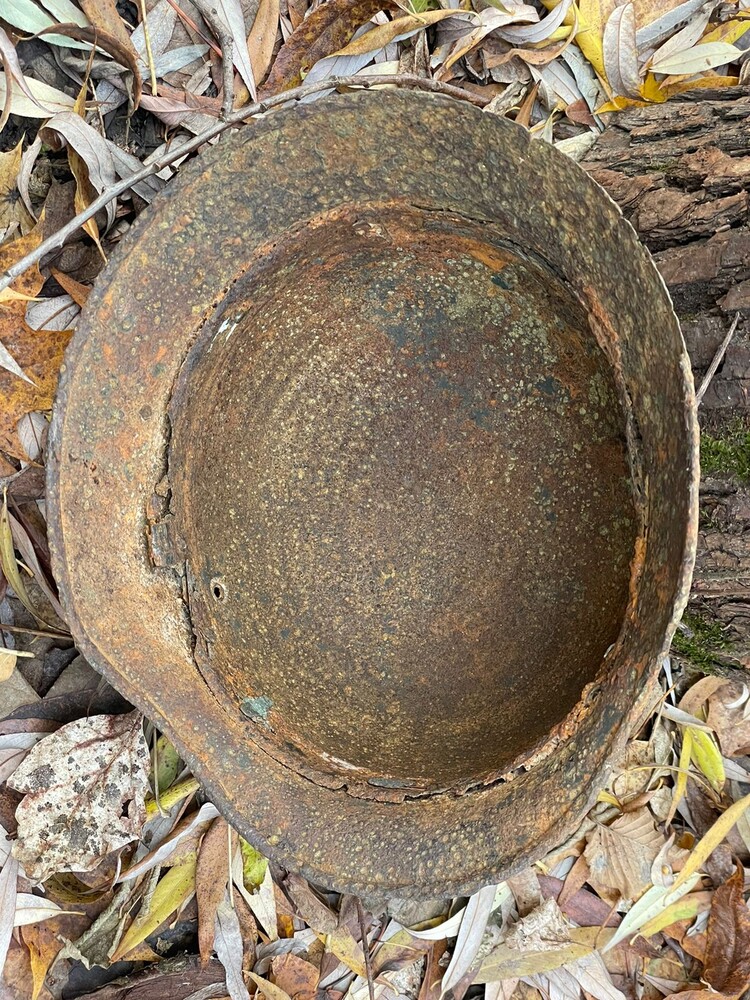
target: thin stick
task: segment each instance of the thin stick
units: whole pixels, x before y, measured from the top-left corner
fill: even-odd
[[[393,85],[410,87],[451,96],[481,107],[489,103],[489,99],[470,93],[452,85],[411,75],[394,74],[376,77],[364,75],[336,77],[291,89],[242,108],[154,160],[147,166],[106,189],[85,209],[0,275],[0,292],[9,287],[19,276],[53,250],[63,245],[66,239],[112,200],[138,183],[157,173],[177,160],[196,150],[208,141],[233,126],[241,124],[247,119],[293,101],[297,101],[312,94],[344,87],[359,87],[368,89],[374,86]]]
[[[369,1000],[375,1000],[369,944],[367,938],[363,908],[360,899],[357,897],[356,901],[363,953],[368,986]]]
[[[699,406],[723,359],[737,327],[741,313],[737,312],[733,321],[728,331],[719,347],[699,388],[696,393],[696,404]]]
[[[148,21],[145,0],[140,0],[141,18],[141,23],[143,27],[147,59],[149,67],[151,88],[153,96],[158,96],[156,72],[155,65],[151,43],[150,31]]]

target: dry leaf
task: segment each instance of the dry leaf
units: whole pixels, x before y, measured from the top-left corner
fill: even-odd
[[[24,76],[22,85],[13,76],[9,77],[3,71],[0,75],[0,103],[5,108],[10,100],[9,110],[11,114],[34,119],[44,119],[60,111],[70,110],[75,102],[73,98],[59,90],[31,77]]]
[[[227,893],[216,909],[215,918],[215,939],[217,956],[224,967],[226,975],[226,987],[231,1000],[250,1000],[248,991],[244,983],[243,974],[243,942],[239,919],[235,910],[231,905]]]
[[[26,302],[40,291],[44,281],[36,264],[18,278],[9,289],[11,296],[0,300],[0,341],[31,382],[24,380],[5,370],[0,370],[0,394],[4,400],[0,413],[0,450],[16,458],[28,459],[18,437],[16,428],[19,418],[28,412],[51,409],[64,350],[70,337],[70,331],[34,331],[25,322]],[[0,247],[0,273],[39,245],[43,236],[39,225],[27,235]]]
[[[0,683],[9,679],[14,672],[17,660],[17,656],[14,651],[0,648]],[[5,764],[5,756],[0,763]]]
[[[230,875],[229,854],[229,827],[225,820],[217,818],[203,838],[198,855],[196,878],[196,897],[198,908],[198,926],[199,948],[202,966],[207,964],[214,946],[214,938],[217,910],[224,896]]]
[[[621,96],[637,98],[640,96],[640,75],[636,47],[634,3],[629,2],[615,8],[606,23],[603,38],[603,57],[607,79],[614,94]]]
[[[95,50],[100,49],[108,54],[133,75],[133,91],[132,102],[134,108],[139,106],[142,89],[142,79],[137,59],[137,54],[129,38],[124,45],[120,39],[97,27],[81,26],[71,23],[64,23],[55,25],[38,33],[42,37],[51,33],[65,36],[92,46]],[[98,6],[101,0],[97,0]]]
[[[474,965],[493,906],[497,887],[492,884],[481,889],[470,898],[464,911],[455,946],[451,960],[443,978],[441,991],[443,995],[458,984]]]
[[[380,11],[391,6],[388,0],[328,0],[328,2],[317,7],[291,34],[279,51],[269,76],[260,94],[261,99],[299,85],[309,70],[318,60],[330,55],[346,45],[359,27]]]
[[[156,886],[155,890],[131,924],[110,959],[112,963],[120,960],[140,944],[156,930],[191,898],[195,890],[195,879],[197,856],[194,851],[184,859],[180,864],[170,868]]]
[[[257,974],[251,972],[249,975],[260,991],[267,1000],[290,1000],[290,998],[283,989],[276,985],[267,981]]]
[[[698,873],[706,861],[713,852],[723,841],[731,829],[750,806],[750,795],[747,795],[730,806],[711,827],[693,850],[684,866],[676,879],[673,889],[677,889]]]
[[[16,812],[19,834],[12,851],[31,878],[43,880],[57,871],[92,871],[105,855],[126,845],[138,836],[145,820],[144,797],[148,790],[149,751],[144,738],[140,713],[134,712],[120,716],[98,716],[81,719],[64,726],[38,743],[8,780],[9,787],[26,794]]]
[[[280,12],[280,0],[260,0],[256,16],[247,39],[247,46],[256,84],[260,85],[265,78],[271,66],[279,24]]]
[[[353,40],[348,45],[332,54],[341,57],[346,57],[378,52],[387,45],[406,38],[421,30],[448,18],[455,18],[463,12],[450,9],[429,11],[422,14],[407,15],[378,25]],[[466,20],[466,31],[471,29],[473,21]]]
[[[650,68],[654,73],[668,75],[691,75],[737,61],[742,56],[742,51],[735,46],[725,42],[711,42],[697,44],[691,48],[667,57],[658,62],[653,62]]]
[[[273,959],[271,966],[271,972],[274,984],[281,988],[293,1000],[315,1000],[320,974],[318,969],[311,963],[292,953],[288,953]]]
[[[636,900],[651,883],[651,868],[664,843],[664,838],[657,830],[649,809],[645,807],[619,817],[609,826],[599,826],[591,836],[584,852],[590,871],[588,882],[602,898],[612,902]]]
[[[20,139],[16,146],[7,152],[0,153],[0,240],[3,236],[3,232],[8,230],[12,231],[17,226],[24,235],[34,227],[34,221],[23,202],[17,183],[21,167],[23,139]]]
[[[744,901],[744,872],[742,866],[738,865],[735,874],[715,891],[708,919],[705,967],[705,978],[713,989],[730,996],[738,996],[750,986],[750,913]]]
[[[749,702],[741,700],[745,693],[741,684],[725,681],[712,693],[708,700],[707,722],[715,732],[725,757],[744,756],[750,749],[750,717],[747,713]]]
[[[495,947],[483,960],[474,981],[478,983],[494,982],[549,972],[592,953],[591,944],[571,940],[572,926],[565,918],[554,899],[547,899],[536,909],[515,924],[503,943]]]

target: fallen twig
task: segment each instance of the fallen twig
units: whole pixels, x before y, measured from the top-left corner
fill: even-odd
[[[725,355],[727,349],[735,332],[740,316],[738,311],[728,331],[718,349],[696,393],[696,405],[699,406]]]
[[[0,275],[0,293],[30,267],[37,263],[48,253],[64,244],[65,240],[111,201],[138,183],[192,152],[230,127],[241,124],[249,118],[314,94],[343,87],[354,87],[366,89],[388,85],[403,86],[442,94],[467,101],[475,106],[484,107],[490,100],[455,86],[413,75],[401,74],[374,76],[361,74],[326,79],[285,91],[249,105],[234,112],[189,140],[173,148],[138,171],[107,188],[85,209]]]

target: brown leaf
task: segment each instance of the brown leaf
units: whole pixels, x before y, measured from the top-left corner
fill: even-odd
[[[638,811],[620,816],[609,827],[601,826],[594,831],[584,853],[590,868],[589,883],[601,897],[613,901],[637,899],[651,883],[651,867],[664,843],[664,838],[656,829],[653,818],[648,808],[644,807]]]
[[[744,756],[750,749],[750,716],[746,716],[748,701],[742,702],[743,685],[737,682],[723,681],[708,698],[707,722],[715,731],[724,756]]]
[[[217,818],[203,838],[198,856],[196,876],[196,897],[198,908],[198,929],[201,964],[205,967],[211,955],[214,945],[216,913],[224,895],[229,876],[229,858],[228,825],[222,818]]]
[[[51,409],[64,350],[71,335],[71,331],[34,331],[25,323],[26,299],[37,295],[45,281],[36,265],[17,278],[9,290],[11,296],[0,299],[0,341],[31,382],[27,381],[8,371],[0,368],[0,393],[3,403],[0,413],[0,450],[16,458],[28,459],[16,432],[17,421],[27,412]],[[42,236],[41,225],[27,235],[0,247],[0,273],[40,244]]]
[[[294,954],[288,953],[274,958],[271,964],[272,981],[289,995],[292,1000],[315,1000],[319,978],[319,970],[309,962]]]
[[[750,986],[750,913],[744,901],[744,874],[742,866],[738,865],[734,875],[715,892],[708,918],[705,969],[705,978],[714,989],[728,996],[738,996]]]
[[[55,268],[53,266],[50,271],[58,283],[71,297],[80,307],[84,306],[91,291],[91,286],[85,285],[79,282]]]
[[[109,853],[126,845],[138,836],[145,820],[144,798],[148,788],[149,751],[144,738],[140,713],[132,712],[122,716],[107,715],[85,718],[69,723],[38,743],[8,780],[10,787],[27,794],[16,811],[19,833],[12,850],[31,878],[43,880],[58,871],[90,871]]]
[[[255,80],[258,85],[263,81],[271,65],[278,30],[280,15],[280,0],[260,0],[256,16],[253,22],[247,41],[247,46]]]
[[[259,95],[261,99],[299,85],[312,66],[320,59],[332,54],[346,45],[357,29],[382,10],[392,6],[390,0],[328,0],[328,2],[318,7],[294,30],[280,50],[267,80]]]

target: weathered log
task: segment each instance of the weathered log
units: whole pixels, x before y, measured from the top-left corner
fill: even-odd
[[[701,405],[704,471],[701,487],[701,528],[691,610],[705,624],[705,650],[716,663],[750,664],[750,393],[750,87],[715,90],[697,90],[666,103],[627,111],[616,115],[582,164],[616,200],[656,259],[680,316],[697,383],[701,380],[736,313],[741,314],[736,333]],[[723,625],[722,633],[710,627],[711,621]]]

